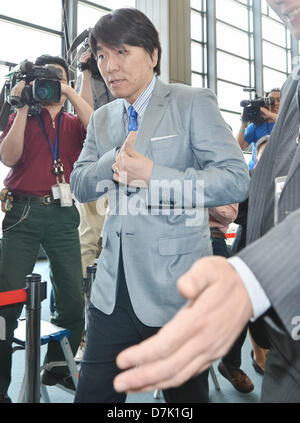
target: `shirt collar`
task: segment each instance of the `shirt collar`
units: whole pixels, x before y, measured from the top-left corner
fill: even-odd
[[[150,99],[152,95],[156,80],[156,75],[154,74],[152,79],[150,83],[147,87],[140,95],[137,99],[132,105],[136,111],[138,115],[139,118],[143,118],[144,113],[148,105]],[[128,101],[124,99],[124,105],[127,113],[128,113],[128,109],[131,105]]]

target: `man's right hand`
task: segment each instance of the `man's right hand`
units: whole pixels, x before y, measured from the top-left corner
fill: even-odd
[[[26,84],[24,80],[23,80],[19,82],[12,88],[10,95],[12,96],[21,97],[22,92],[25,87]]]
[[[89,66],[85,68],[83,67],[82,69],[80,66],[85,66],[91,59],[91,52],[89,51],[84,51],[80,56],[79,61],[79,68],[84,76],[86,77],[87,75],[91,76],[91,71],[89,68]]]
[[[0,147],[0,154],[2,163],[9,167],[14,167],[22,155],[24,143],[24,136],[28,113],[29,105],[25,104],[23,107],[17,108],[16,115],[14,121],[7,134],[3,140]],[[16,97],[21,97],[22,92],[26,84],[25,81],[22,80],[15,85],[12,89],[10,95]]]
[[[90,51],[86,51],[82,53],[79,60],[82,63],[87,63],[91,58],[91,53]]]

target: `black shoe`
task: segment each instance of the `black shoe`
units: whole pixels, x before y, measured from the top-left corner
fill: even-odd
[[[11,399],[6,395],[0,395],[0,403],[12,403]]]
[[[61,385],[64,387],[73,391],[77,390],[76,389],[72,378],[71,375],[61,374],[50,371],[44,370],[41,381],[41,383],[48,386]]]
[[[252,349],[251,351],[252,365],[254,369],[258,374],[263,375],[264,375],[264,371],[258,364],[254,358],[254,352]]]

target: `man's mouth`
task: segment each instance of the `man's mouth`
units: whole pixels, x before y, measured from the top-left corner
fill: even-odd
[[[113,79],[109,81],[110,86],[113,88],[119,86],[123,81],[123,79]]]
[[[290,21],[294,19],[294,18],[300,14],[300,7],[297,8],[289,12],[283,12],[283,15]]]

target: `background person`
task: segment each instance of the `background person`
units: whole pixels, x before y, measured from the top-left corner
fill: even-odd
[[[107,209],[108,200],[107,196],[103,196],[96,201],[84,203],[75,202],[80,215],[79,235],[80,241],[83,274],[83,278],[87,278],[87,274],[86,270],[88,266],[94,265],[96,260],[101,252],[102,246],[101,234]],[[90,106],[95,110],[115,99],[108,89],[100,73],[95,60],[90,51],[85,51],[80,55],[79,62],[79,68],[81,72],[78,77],[75,88],[81,97],[85,99]],[[81,361],[85,344],[85,334],[84,334],[79,348],[75,358],[76,361]],[[87,327],[88,319],[88,315],[87,311],[89,302],[86,296],[85,300],[86,304],[85,310],[85,328]]]
[[[242,123],[237,136],[237,139],[242,150],[246,150],[252,144],[252,156],[248,166],[250,170],[255,167],[256,163],[256,144],[259,139],[264,136],[270,135],[277,119],[279,109],[280,101],[280,88],[275,88],[270,91],[267,97],[273,99],[274,103],[270,108],[270,110],[264,107],[260,107],[261,115],[261,123],[250,123],[245,116],[245,108],[241,118]]]
[[[7,212],[3,221],[2,255],[0,265],[0,290],[6,291],[24,288],[26,275],[32,273],[41,243],[47,255],[53,274],[53,285],[55,301],[55,312],[51,322],[72,331],[69,339],[72,350],[76,354],[84,324],[82,284],[82,272],[79,239],[78,235],[79,215],[74,204],[69,207],[61,207],[61,200],[53,198],[52,186],[57,185],[57,179],[53,171],[54,167],[58,172],[59,183],[63,182],[63,176],[67,186],[73,165],[81,150],[92,109],[68,84],[68,68],[64,59],[57,56],[44,55],[36,58],[35,65],[43,66],[50,63],[61,71],[61,97],[59,102],[44,104],[40,115],[28,116],[29,105],[18,108],[16,114],[11,115],[6,129],[1,136],[0,156],[3,163],[11,169],[4,182],[6,188],[12,192],[13,201],[11,210]],[[0,397],[5,400],[11,377],[11,364],[12,354],[11,345],[15,328],[23,306],[18,304],[0,308],[0,315],[6,319],[6,341],[0,341]],[[55,367],[50,371],[45,371],[43,375],[43,383],[50,385],[60,383],[71,389],[75,389],[71,376],[66,372],[66,368]],[[45,361],[63,361],[64,357],[59,342],[49,342]],[[20,97],[26,83],[22,80],[12,90],[11,94]],[[67,98],[75,108],[77,115],[65,112],[62,108]],[[61,160],[60,167],[56,164]]]
[[[86,275],[86,269],[88,265],[93,265],[101,250],[101,242],[100,238],[105,216],[100,214],[101,210],[104,211],[107,207],[107,197],[103,196],[102,198],[92,202],[84,203],[76,203],[78,209],[81,217],[79,229],[81,249],[83,269],[84,278]],[[90,106],[95,110],[115,99],[108,89],[97,67],[97,64],[90,51],[86,51],[81,54],[79,61],[79,67],[82,71],[77,80],[75,89],[81,97],[85,99]],[[97,209],[97,204],[99,205]]]

